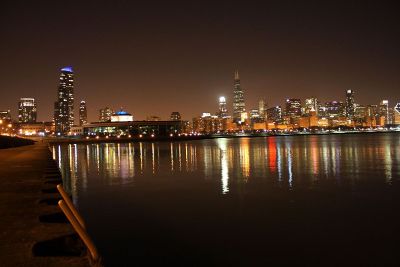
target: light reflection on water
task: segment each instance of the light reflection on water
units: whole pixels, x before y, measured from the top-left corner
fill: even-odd
[[[394,257],[400,236],[397,232],[400,219],[396,212],[400,198],[400,155],[399,151],[400,134],[356,134],[351,135],[219,139],[184,142],[83,144],[55,146],[52,151],[62,171],[66,189],[72,193],[74,204],[78,206],[101,253],[111,266],[123,266],[133,258],[143,265],[163,265],[168,262],[172,265],[192,265],[194,259],[203,261],[201,265],[247,266],[272,265],[309,265],[310,261],[320,264],[328,259],[340,266],[351,258],[348,253],[356,253],[352,261],[359,265],[360,258],[365,263],[400,262]],[[304,254],[306,250],[313,254]],[[342,245],[350,244],[350,248]]]
[[[252,180],[267,180],[289,189],[298,186],[312,186],[317,180],[332,179],[339,181],[343,179],[352,180],[367,178],[383,179],[389,184],[393,177],[399,177],[399,153],[397,153],[400,138],[396,135],[375,135],[321,136],[220,139],[187,142],[153,143],[119,143],[64,145],[53,147],[52,151],[67,181],[66,186],[77,202],[79,190],[83,192],[94,186],[119,185],[133,185],[137,178],[185,176],[189,179],[194,178],[215,181],[219,180],[221,194],[230,194],[232,185],[245,184]]]

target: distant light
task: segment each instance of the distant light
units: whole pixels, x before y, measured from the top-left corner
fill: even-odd
[[[117,138],[120,138],[120,135],[118,135]]]
[[[108,137],[110,136],[106,136],[106,139],[110,138]]]
[[[129,138],[131,138],[131,135],[128,135]]]
[[[99,139],[99,136],[96,136],[96,139]]]
[[[220,96],[222,97],[219,97],[219,102],[226,102],[226,100],[224,96]]]
[[[142,138],[142,134],[140,134],[139,137]]]
[[[65,67],[60,70],[63,72],[68,72],[72,73],[73,72],[72,67],[68,66],[70,67]]]
[[[86,138],[87,139],[89,139],[88,135]]]
[[[170,137],[173,137],[173,134],[170,134]]]
[[[151,137],[154,137],[154,134],[151,134]]]

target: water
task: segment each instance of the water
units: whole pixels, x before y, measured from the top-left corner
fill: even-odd
[[[108,266],[153,265],[163,265],[170,264],[182,266],[239,265],[243,266],[268,264],[331,265],[399,264],[400,222],[399,210],[400,198],[400,134],[362,134],[221,139],[180,142],[63,145],[53,147],[53,152],[62,170],[67,189],[72,193],[74,202],[81,212],[87,223],[89,231],[104,258]]]

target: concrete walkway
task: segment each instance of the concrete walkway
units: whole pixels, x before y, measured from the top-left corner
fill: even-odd
[[[55,201],[52,205],[40,202],[44,199],[53,199],[57,200],[58,196],[55,192],[43,192],[42,189],[51,189],[55,188],[55,184],[45,183],[44,174],[50,170],[49,164],[53,163],[53,170],[56,170],[54,163],[51,160],[51,155],[47,145],[40,143],[39,144],[15,148],[5,149],[0,149],[0,266],[88,266],[89,263],[86,256],[45,255],[40,256],[34,255],[33,250],[34,245],[41,241],[52,240],[65,236],[70,236],[75,233],[69,223],[61,222],[40,222],[39,217],[43,215],[50,215],[59,213],[60,211]]]

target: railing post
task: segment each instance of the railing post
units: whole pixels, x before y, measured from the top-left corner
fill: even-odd
[[[100,262],[100,258],[96,248],[93,242],[85,230],[77,220],[74,216],[69,208],[63,200],[61,200],[57,203],[73,227],[74,229],[78,234],[88,249],[90,253],[92,259],[95,264]]]
[[[86,227],[83,219],[79,213],[76,209],[68,195],[63,188],[61,184],[59,184],[58,183],[57,188],[62,197],[69,209],[72,213],[80,225],[83,229],[86,229]]]

